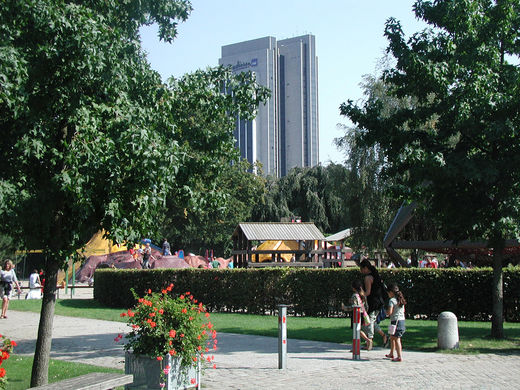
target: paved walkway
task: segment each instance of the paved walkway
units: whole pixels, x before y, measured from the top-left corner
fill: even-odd
[[[378,349],[368,352],[362,351],[362,361],[352,361],[347,345],[296,340],[288,340],[288,358],[286,370],[278,370],[277,339],[267,337],[230,334],[218,334],[219,350],[214,354],[218,369],[208,369],[203,377],[204,389],[397,389],[509,389],[520,388],[520,355],[493,354],[473,355],[464,355],[412,352],[404,351],[405,360],[401,363],[393,363],[383,357],[387,350]],[[122,346],[114,342],[114,336],[127,330],[124,323],[56,316],[54,322],[53,340],[51,358],[119,368],[124,368],[124,352]],[[9,310],[7,320],[0,320],[0,332],[17,341],[16,354],[34,354],[39,314]]]

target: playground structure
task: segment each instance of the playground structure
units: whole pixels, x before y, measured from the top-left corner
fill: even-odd
[[[325,238],[315,225],[309,222],[272,222],[268,223],[244,222],[238,225],[232,236],[233,244],[232,257],[236,267],[274,267],[278,266],[297,267],[309,267],[316,268],[355,265],[350,259],[352,255],[352,250],[343,244],[348,235],[348,229],[329,237]]]

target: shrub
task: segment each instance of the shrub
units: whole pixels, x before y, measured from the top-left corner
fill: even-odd
[[[130,291],[132,287],[138,292],[161,289],[173,282],[176,294],[189,291],[211,311],[245,312],[257,314],[275,314],[278,304],[288,304],[291,314],[311,316],[339,316],[341,303],[348,301],[351,294],[350,286],[353,279],[362,278],[358,268],[346,269],[337,268],[319,269],[267,268],[262,269],[170,269],[148,270],[122,270],[106,269],[96,271],[94,297],[105,305],[113,307],[131,307],[135,302]],[[489,320],[492,312],[492,272],[491,268],[471,269],[381,269],[380,274],[386,284],[394,282],[399,285],[408,302],[406,310],[408,316],[423,316],[434,319],[443,311],[451,311],[464,320]],[[520,321],[520,267],[504,268],[504,313],[507,321]]]

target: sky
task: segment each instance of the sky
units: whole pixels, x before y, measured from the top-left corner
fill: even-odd
[[[334,138],[342,136],[342,132],[337,125],[349,122],[339,114],[339,105],[348,100],[359,101],[363,95],[360,85],[363,75],[375,73],[388,45],[387,39],[383,36],[386,19],[393,17],[400,21],[407,37],[425,28],[425,23],[416,20],[412,8],[414,0],[330,0],[319,2],[315,0],[192,0],[193,11],[187,21],[179,25],[177,38],[170,44],[160,42],[157,36],[157,29],[154,25],[141,30],[143,45],[153,68],[159,72],[164,80],[172,76],[178,77],[196,70],[218,65],[222,46],[272,35],[278,40],[306,34],[315,34],[319,69],[318,77],[319,89],[320,162],[325,166],[330,162],[341,163],[344,159],[344,154],[333,145]]]

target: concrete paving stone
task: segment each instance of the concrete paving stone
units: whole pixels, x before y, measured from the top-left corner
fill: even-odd
[[[239,390],[272,389],[384,389],[394,388],[413,389],[509,389],[520,388],[520,354],[502,354],[461,355],[404,351],[404,362],[394,363],[384,358],[385,350],[377,348],[369,352],[362,351],[362,361],[352,361],[348,345],[289,339],[287,345],[288,349],[287,370],[278,370],[277,338],[220,333],[218,337],[220,347],[214,354],[218,369],[208,369],[202,379],[204,389],[235,389]],[[128,330],[124,323],[56,316],[53,329],[52,358],[118,368],[124,368],[124,351],[121,343],[114,343],[115,336]],[[33,355],[39,318],[39,314],[23,312],[8,311],[8,319],[0,320],[0,332],[18,342],[15,354]]]

